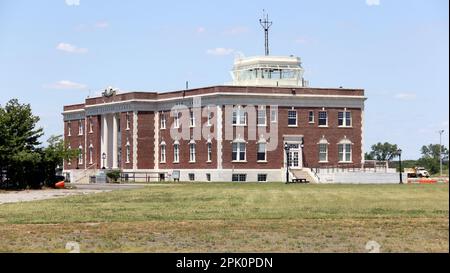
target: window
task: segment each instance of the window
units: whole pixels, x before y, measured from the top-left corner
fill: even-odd
[[[71,136],[71,131],[72,133],[71,127],[71,123],[70,120],[67,124],[68,130],[68,136]]]
[[[126,116],[126,130],[130,130],[130,126],[131,122],[130,119],[130,115],[127,111]]]
[[[278,113],[276,109],[271,109],[271,121],[272,123],[276,123],[277,121],[277,115]]]
[[[163,112],[161,112],[160,121],[160,129],[166,129],[166,114]]]
[[[212,160],[212,144],[213,143],[209,142],[207,144],[207,162],[211,162]]]
[[[233,143],[232,146],[232,161],[236,161],[237,162],[246,160],[246,144],[244,143]]]
[[[83,152],[81,144],[78,149],[78,165],[82,165],[83,163]]]
[[[314,111],[309,111],[309,123],[314,123]]]
[[[195,162],[196,160],[196,145],[195,143],[191,143],[189,144],[190,152],[190,162]]]
[[[344,143],[340,144],[338,144],[339,162],[352,162],[352,144]]]
[[[181,112],[176,111],[175,113],[174,120],[174,128],[176,129],[180,128],[180,124]]]
[[[66,160],[69,162],[67,162],[69,166],[71,165],[72,161],[72,159]],[[69,149],[67,150],[71,150],[71,146],[69,144],[67,148]]]
[[[189,182],[190,181],[192,182],[195,181],[195,174],[194,173],[190,173],[188,174],[189,178]]]
[[[126,163],[130,163],[130,155],[131,153],[130,144],[131,143],[127,142],[126,147]]]
[[[211,180],[211,175],[212,174],[208,173],[206,175],[206,179],[209,183]]]
[[[90,144],[89,149],[89,164],[93,164],[93,146],[94,145]]]
[[[179,144],[174,144],[174,163],[179,163],[179,151],[180,153],[179,148],[180,150]]]
[[[261,106],[257,111],[257,125],[260,126],[266,126],[266,110],[264,106]]]
[[[258,182],[267,182],[267,174],[258,174],[257,177]]]
[[[235,182],[245,182],[246,180],[246,174],[233,174],[232,177],[232,181]]]
[[[166,163],[166,144],[164,143],[162,143],[160,147],[161,148],[160,151],[161,155],[160,156],[160,163]]]
[[[93,120],[91,116],[89,119],[89,133],[93,133]]]
[[[214,112],[208,111],[207,120],[207,126],[211,126],[212,125],[213,113]]]
[[[288,126],[292,127],[296,127],[297,125],[297,111],[293,110],[289,110],[288,113]]]
[[[191,109],[190,111],[190,127],[195,127],[195,116],[193,111]]]
[[[319,162],[328,162],[328,144],[322,143],[320,143],[319,146]]]
[[[352,119],[351,112],[345,111],[343,112],[338,112],[338,126],[343,127],[351,127],[352,125]]]
[[[318,125],[321,126],[326,126],[324,127],[328,126],[328,119],[327,112],[325,111],[320,111],[319,114]]]
[[[79,131],[78,135],[81,135],[79,136],[83,135],[83,121],[81,120],[80,119],[78,123],[79,127],[78,125],[79,129]]]
[[[257,161],[265,161],[267,160],[266,155],[266,143],[258,143],[257,146]]]
[[[233,110],[233,114],[232,119],[233,125],[246,125],[247,119],[247,115],[243,108],[240,106],[239,106]]]

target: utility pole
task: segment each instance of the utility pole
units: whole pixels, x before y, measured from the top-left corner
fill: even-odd
[[[440,138],[439,154],[440,164],[440,175],[442,178],[443,174],[442,157],[442,135],[444,132],[444,130],[439,130]]]
[[[269,30],[273,23],[272,21],[269,21],[269,17],[268,14],[265,13],[265,10],[263,10],[263,19],[260,19],[259,21],[265,32],[265,55],[268,56],[269,54]]]

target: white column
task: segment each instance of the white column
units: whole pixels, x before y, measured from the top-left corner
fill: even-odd
[[[113,137],[112,141],[113,143],[112,147],[113,151],[112,150],[113,161],[112,159],[113,164],[112,168],[117,169],[118,167],[118,119],[116,114],[114,114],[113,117],[113,124],[112,128],[113,132]]]
[[[223,168],[222,164],[223,160],[222,158],[223,154],[222,152],[223,132],[222,134],[223,126],[223,115],[222,106],[218,104],[216,114],[217,115],[216,120],[216,129],[215,127],[217,134],[217,169],[221,170]]]
[[[108,128],[107,115],[102,115],[102,125],[101,123],[102,129],[101,127],[102,134],[101,153],[100,157],[101,159],[101,166],[107,168],[108,168]],[[106,159],[103,159],[103,154],[106,154]]]
[[[139,112],[135,111],[133,113],[133,170],[135,171],[137,170],[138,158],[138,154],[137,156],[138,150],[138,113]]]
[[[155,162],[154,168],[155,170],[159,170],[159,160],[160,146],[159,140],[160,128],[159,119],[160,121],[160,116],[158,111],[155,111],[154,120],[154,129],[155,127],[154,134],[154,164]]]

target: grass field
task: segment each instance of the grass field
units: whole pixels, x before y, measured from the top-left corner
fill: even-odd
[[[224,184],[182,184],[151,186],[136,190],[128,190],[42,201],[0,205],[0,251],[29,252],[66,252],[65,244],[70,241],[78,241],[82,252],[367,252],[364,245],[371,240],[380,243],[382,252],[449,252],[449,185],[289,185],[273,183],[263,184]]]

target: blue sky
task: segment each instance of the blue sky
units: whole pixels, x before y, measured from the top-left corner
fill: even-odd
[[[37,1],[19,0],[0,0],[0,105],[14,97],[25,103],[31,103],[35,114],[39,115],[47,136],[62,133],[62,105],[82,102],[87,97],[110,85],[126,91],[167,91],[183,89],[187,79],[193,88],[230,82],[229,72],[236,54],[241,53],[248,56],[264,54],[263,34],[258,21],[264,9],[268,10],[274,24],[271,30],[270,42],[272,55],[296,55],[301,57],[306,70],[305,77],[313,87],[335,87],[364,88],[367,94],[365,134],[366,149],[376,142],[383,141],[399,144],[404,151],[404,158],[418,158],[421,145],[439,142],[438,129],[445,129],[444,145],[448,146],[449,117],[449,3],[445,0],[384,0],[248,1],[236,0],[222,1],[200,0],[196,1],[42,0]]]

